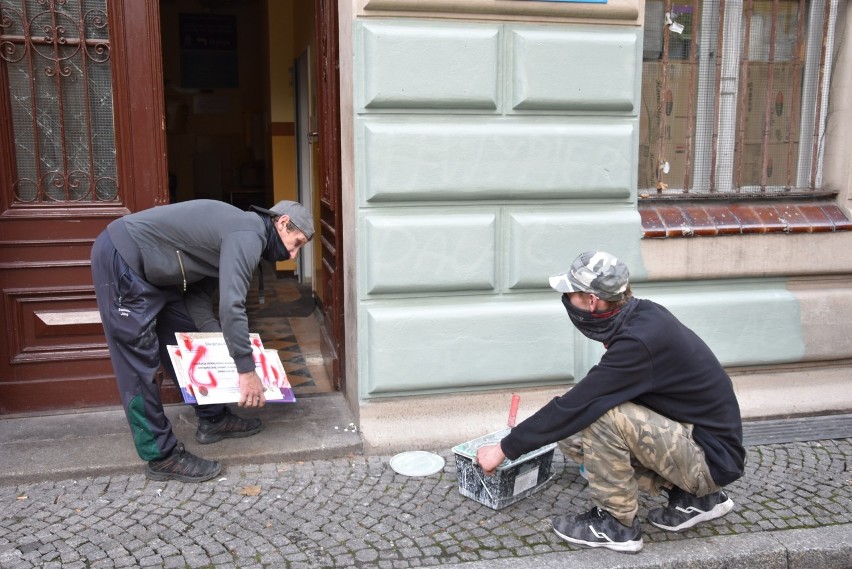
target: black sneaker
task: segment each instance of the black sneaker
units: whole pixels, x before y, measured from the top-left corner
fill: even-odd
[[[667,491],[669,498],[668,505],[664,508],[657,508],[649,511],[647,518],[653,525],[668,531],[677,532],[691,527],[699,523],[721,517],[728,513],[734,507],[734,503],[722,490],[699,498],[695,495],[686,492],[675,486]]]
[[[169,456],[159,460],[149,461],[146,470],[146,475],[150,480],[163,481],[172,479],[184,482],[203,482],[216,476],[222,471],[220,462],[203,459],[194,455],[187,451],[182,443],[178,443]]]
[[[261,420],[257,418],[245,419],[231,413],[230,409],[226,408],[223,418],[215,422],[200,418],[195,436],[196,440],[201,444],[208,444],[217,442],[225,438],[236,438],[247,437],[255,434],[262,430],[262,424]]]
[[[565,515],[554,518],[552,523],[554,531],[562,538],[571,543],[593,548],[602,547],[625,553],[637,553],[643,548],[643,542],[638,518],[634,518],[633,522],[630,527],[624,525],[606,511],[594,506],[588,513],[575,515]]]

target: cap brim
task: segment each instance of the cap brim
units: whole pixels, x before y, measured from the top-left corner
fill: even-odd
[[[256,211],[262,213],[271,217],[280,217],[282,214],[273,211],[269,209],[260,207],[252,204],[249,208],[250,211]]]
[[[558,275],[549,277],[549,283],[552,288],[557,291],[562,293],[566,293],[575,292],[575,288],[571,284],[567,274],[562,274]]]

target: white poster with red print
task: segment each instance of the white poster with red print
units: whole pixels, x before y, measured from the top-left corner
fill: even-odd
[[[177,346],[167,346],[183,398],[187,404],[204,404],[237,403],[240,398],[237,369],[221,333],[176,333]],[[264,385],[266,402],[295,402],[295,397],[277,351],[264,349],[259,335],[254,333],[250,336],[256,370]]]

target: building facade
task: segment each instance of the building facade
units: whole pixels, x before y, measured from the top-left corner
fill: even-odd
[[[850,328],[849,138],[841,124],[849,118],[842,94],[849,84],[850,53],[843,39],[850,23],[846,3],[618,2],[603,3],[369,0],[354,3],[340,42],[353,52],[341,58],[341,94],[351,93],[351,102],[343,100],[344,182],[348,229],[347,267],[347,311],[350,376],[358,377],[356,397],[365,439],[376,447],[398,447],[403,440],[453,442],[503,426],[512,391],[522,394],[522,413],[529,413],[582,377],[603,352],[573,329],[546,277],[566,269],[577,254],[588,249],[607,249],[629,264],[636,294],[663,303],[704,338],[732,373],[746,418],[839,411],[852,408],[849,378]],[[775,152],[788,151],[812,161],[796,169],[777,164],[774,178],[766,176]],[[775,114],[785,95],[795,117],[784,124]],[[783,93],[761,104],[751,90]],[[775,84],[765,83],[770,66]],[[671,21],[686,28],[672,33]],[[728,25],[719,36],[718,21]]]
[[[213,180],[215,199],[310,199],[320,225],[307,276],[323,302],[330,366],[372,450],[451,445],[504,426],[512,393],[520,393],[522,418],[583,377],[603,351],[574,330],[546,277],[565,270],[576,255],[588,249],[607,249],[628,263],[636,295],[663,303],[707,341],[734,378],[744,415],[749,418],[852,410],[852,230],[850,204],[852,53],[845,39],[852,22],[847,0],[789,2],[742,0],[555,2],[524,0],[350,0],[344,2],[163,0],[44,3],[3,0],[3,113],[0,152],[3,322],[11,332],[2,354],[2,413],[109,406],[111,379],[88,276],[88,250],[98,231],[116,216],[174,199],[201,197],[185,180]],[[88,155],[57,142],[51,149],[60,160],[46,169],[38,115],[53,107],[58,125],[78,108],[90,109],[78,132],[113,133],[113,146],[88,137]],[[82,31],[69,44],[36,30],[40,18],[59,13]],[[216,137],[247,144],[229,174],[211,177],[211,166],[223,163]],[[257,69],[259,95],[237,91],[227,70]],[[302,58],[295,85],[307,84],[302,115],[285,68]],[[98,97],[61,82],[77,76],[99,86]],[[82,60],[63,68],[68,45],[86,46]],[[308,154],[308,187],[304,195],[298,163]],[[33,404],[34,385],[49,393],[50,405]],[[197,65],[189,78],[174,61],[178,56]],[[212,37],[221,50],[212,57],[201,46]],[[300,131],[319,140],[314,146],[301,145]],[[74,154],[80,167],[62,166],[62,157]],[[266,174],[265,190],[250,182]],[[91,71],[108,61],[109,74]]]

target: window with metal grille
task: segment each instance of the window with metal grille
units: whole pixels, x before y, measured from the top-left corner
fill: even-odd
[[[36,204],[61,202],[69,205],[116,200],[117,184],[109,33],[106,0],[0,0],[0,62],[2,69],[0,104],[4,113],[11,117],[16,174],[12,189],[12,203]]]
[[[736,196],[795,196],[820,194],[825,122],[827,111],[833,39],[838,0],[646,0],[645,15],[638,184],[641,197],[714,197],[726,199]]]

